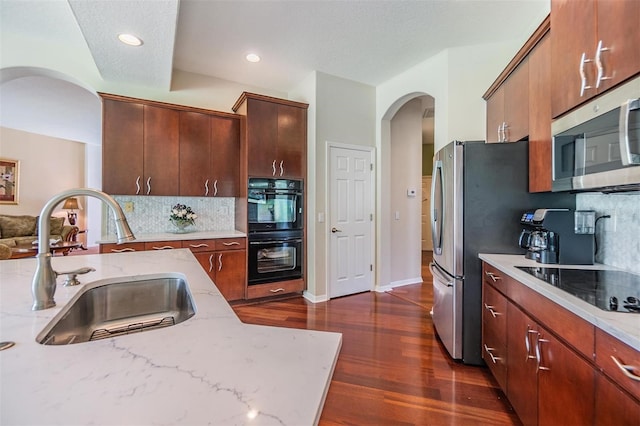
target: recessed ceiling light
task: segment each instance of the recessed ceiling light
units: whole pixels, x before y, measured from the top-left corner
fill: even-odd
[[[251,53],[246,55],[246,60],[253,63],[259,62],[262,59],[257,54]]]
[[[139,46],[143,44],[143,41],[139,38],[131,34],[122,33],[124,34],[118,34],[118,39],[123,43],[133,46]]]

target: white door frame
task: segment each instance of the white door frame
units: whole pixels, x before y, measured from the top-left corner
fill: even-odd
[[[375,147],[368,146],[327,141],[325,152],[326,164],[325,174],[326,178],[325,185],[325,198],[324,202],[327,215],[324,228],[325,241],[326,253],[325,251],[327,284],[326,288],[327,300],[330,299],[331,289],[332,270],[333,266],[331,260],[331,247],[330,228],[332,221],[330,205],[331,195],[331,172],[332,166],[330,153],[332,148],[337,148],[349,150],[354,150],[368,153],[372,166],[370,195],[371,199],[371,212],[373,219],[370,223],[371,243],[371,263],[373,268],[372,273],[372,281],[370,290],[373,291],[376,287],[377,274],[376,273],[376,247],[377,243],[376,232],[376,225],[377,220],[376,209],[377,204],[376,199],[376,164]]]

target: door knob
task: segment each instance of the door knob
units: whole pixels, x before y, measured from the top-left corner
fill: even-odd
[[[342,231],[334,227],[332,227],[331,232],[333,233],[342,232]]]

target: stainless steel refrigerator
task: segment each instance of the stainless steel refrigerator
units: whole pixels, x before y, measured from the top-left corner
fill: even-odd
[[[528,193],[528,141],[490,145],[480,141],[459,142],[453,141],[435,153],[431,194],[431,221],[433,240],[433,262],[429,265],[433,276],[433,299],[432,318],[437,334],[451,356],[467,364],[482,365],[481,331],[482,327],[482,288],[481,263],[477,253],[525,254],[519,246],[518,239],[521,229],[519,221],[523,212],[528,209],[560,207],[575,208],[575,195],[568,193]]]

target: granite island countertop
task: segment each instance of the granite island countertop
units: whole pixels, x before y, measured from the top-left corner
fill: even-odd
[[[517,266],[550,267],[548,266],[563,268],[621,270],[612,266],[600,264],[588,265],[544,265],[530,259],[526,259],[524,255],[486,254],[480,253],[479,258],[517,280],[523,284],[611,335],[637,350],[640,351],[640,314],[604,311],[570,294],[539,279],[515,267]]]
[[[131,253],[54,257],[51,262],[55,270],[69,270],[86,266],[93,267],[97,271],[78,276],[84,284],[121,277],[168,273],[181,275],[186,278],[196,306],[196,316],[175,326],[91,342],[59,346],[44,346],[35,341],[36,336],[83,286],[62,287],[63,276],[59,277],[55,299],[58,306],[46,310],[31,312],[32,299],[30,287],[36,263],[34,258],[0,261],[0,341],[14,341],[16,346],[0,352],[0,424],[24,425],[99,425],[199,425],[203,424],[224,425],[310,425],[318,422],[341,345],[341,334],[243,324],[205,273],[189,250],[178,249],[167,251],[148,251]]]

